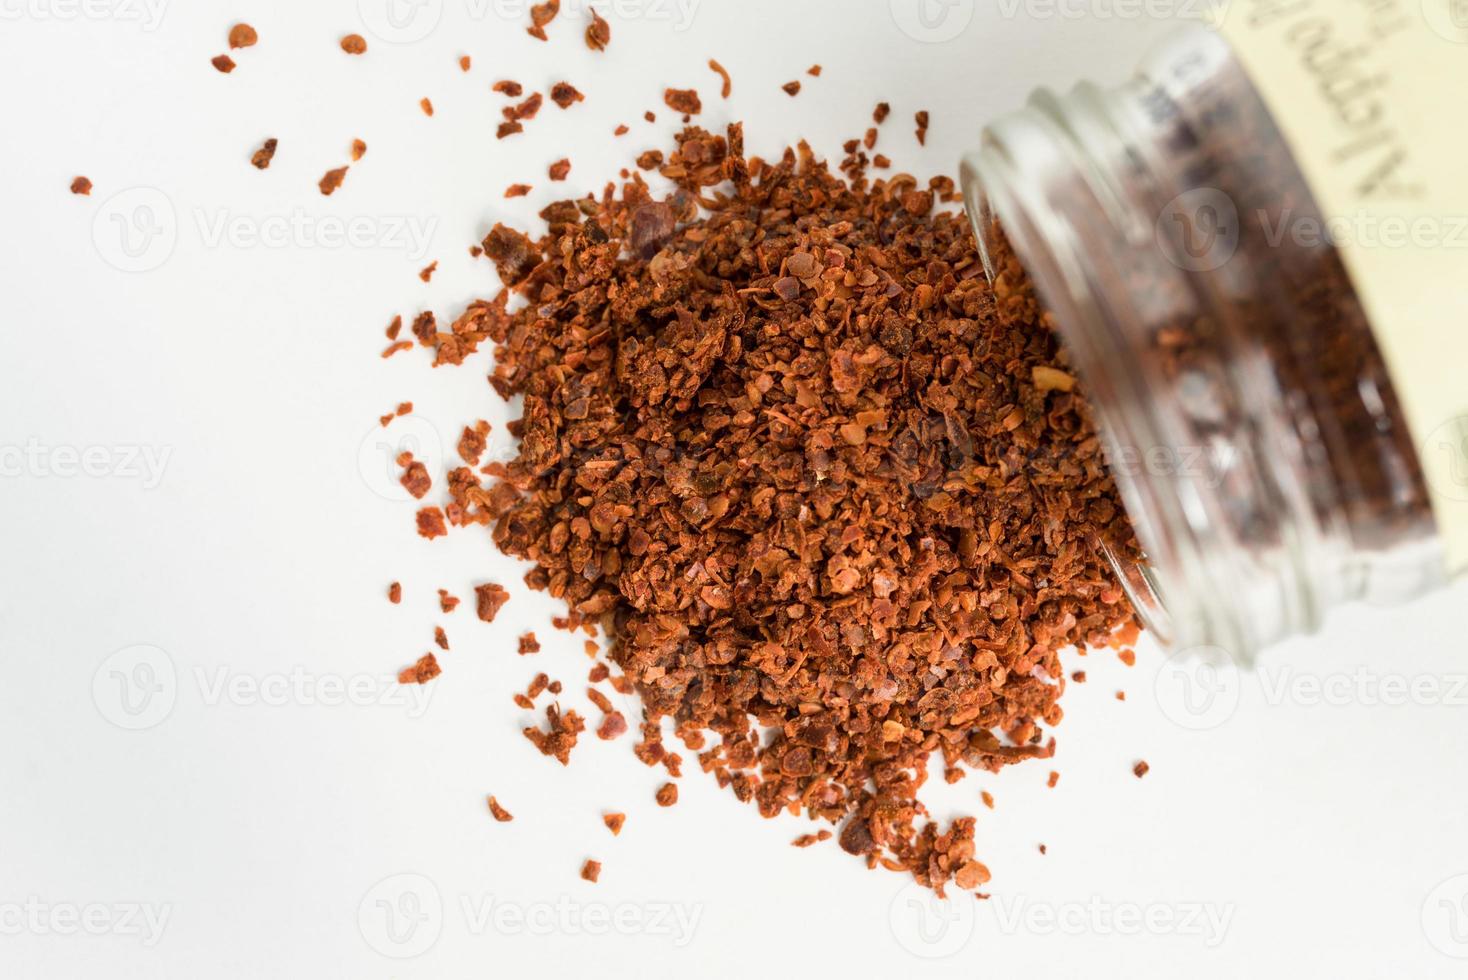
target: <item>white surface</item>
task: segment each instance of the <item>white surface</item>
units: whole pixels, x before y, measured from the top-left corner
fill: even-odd
[[[1468,952],[1468,799],[1461,589],[1409,610],[1349,615],[1329,637],[1272,654],[1263,679],[1221,675],[1221,700],[1182,702],[1179,677],[1145,646],[1136,669],[1094,655],[1066,698],[1054,791],[1043,762],[964,781],[943,797],[953,812],[980,812],[980,852],[993,869],[996,902],[933,907],[895,875],[867,872],[830,844],[799,852],[786,844],[809,824],[763,820],[689,765],[675,810],[651,804],[659,779],[620,744],[584,743],[566,770],[533,752],[509,697],[542,668],[568,684],[567,704],[579,704],[587,665],[578,640],[547,628],[553,605],[473,531],[428,544],[414,536],[411,505],[393,499],[375,418],[404,398],[415,401],[414,448],[432,464],[467,420],[511,417],[484,382],[485,354],[463,369],[431,371],[420,353],[378,360],[388,319],[430,306],[446,317],[496,284],[465,251],[498,218],[526,222],[547,199],[545,165],[569,154],[572,191],[592,189],[672,131],[664,85],[700,87],[709,125],[745,118],[752,152],[771,152],[802,135],[828,155],[865,128],[876,100],[894,105],[879,148],[918,173],[948,171],[979,124],[1043,81],[1117,77],[1167,25],[1150,18],[1042,16],[1055,5],[956,2],[919,41],[900,29],[886,2],[699,2],[686,22],[663,0],[610,0],[613,46],[599,57],[585,50],[573,2],[541,45],[525,36],[523,7],[444,0],[436,27],[416,43],[390,45],[364,29],[352,2],[172,2],[154,25],[128,19],[146,6],[121,0],[0,0],[4,153],[0,174],[0,445],[9,474],[0,478],[0,975],[7,978],[460,977],[560,975],[663,977],[840,976],[1433,978],[1463,976]],[[569,113],[548,105],[520,138],[495,142],[500,76],[540,89],[565,76],[589,95]],[[487,578],[507,583],[515,597],[494,627],[436,612],[437,586],[463,596]],[[379,680],[422,653],[442,621],[454,646],[424,704]],[[176,247],[133,257],[150,271],[128,273],[114,214],[176,232]],[[262,33],[228,78],[209,67],[236,18]],[[357,136],[371,147],[332,199],[314,188]],[[411,892],[423,899],[417,931],[385,932],[385,910]],[[282,248],[251,243],[248,232],[296,218],[304,229]],[[326,217],[359,218],[367,244],[333,246]],[[274,167],[260,174],[246,160],[265,136],[281,140]],[[533,626],[547,647],[537,658],[514,655],[514,636]],[[934,114],[928,150],[913,145],[911,118],[920,107]],[[349,59],[335,42],[353,29],[369,35],[369,54]],[[1439,683],[1396,703],[1383,678]],[[720,102],[709,56],[733,72],[734,98]],[[484,794],[496,793],[518,819],[500,826],[485,813]],[[347,681],[394,703],[338,703]],[[620,839],[601,826],[603,808],[631,814]],[[153,666],[153,700],[120,687]],[[538,185],[529,201],[504,201],[503,187],[519,180]],[[427,248],[402,249],[402,228],[432,229]],[[577,880],[585,856],[606,864],[599,886]],[[127,910],[135,904],[165,918],[159,936]],[[93,476],[57,474],[87,448]],[[79,172],[97,184],[90,199],[66,193]],[[381,597],[391,579],[405,583],[401,608]],[[414,275],[431,258],[442,264],[428,287]],[[799,76],[806,91],[790,101],[778,85]],[[993,814],[976,807],[981,786],[999,798]]]

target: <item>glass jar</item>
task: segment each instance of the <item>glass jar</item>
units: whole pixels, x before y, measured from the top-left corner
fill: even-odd
[[[1219,646],[1246,660],[1276,640],[1317,630],[1329,609],[1354,600],[1391,604],[1414,597],[1447,581],[1442,543],[1420,455],[1363,304],[1331,235],[1301,233],[1328,223],[1271,112],[1227,42],[1209,27],[1184,31],[1154,53],[1128,83],[1110,90],[1083,83],[1065,95],[1040,90],[1023,110],[993,123],[961,167],[965,197],[993,280],[1028,273],[1054,317],[1088,394],[1143,553],[1103,545],[1145,624],[1169,646]]]

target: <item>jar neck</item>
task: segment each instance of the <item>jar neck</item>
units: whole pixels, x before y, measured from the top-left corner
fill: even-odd
[[[1276,640],[1317,630],[1328,608],[1363,596],[1387,601],[1417,590],[1434,565],[1431,529],[1412,528],[1416,549],[1376,547],[1362,538],[1375,525],[1350,513],[1357,489],[1342,474],[1343,448],[1338,404],[1312,394],[1313,382],[1288,334],[1316,305],[1268,283],[1329,278],[1336,256],[1266,244],[1253,207],[1264,217],[1274,204],[1256,200],[1256,188],[1307,213],[1315,207],[1284,143],[1223,41],[1203,28],[1179,36],[1129,84],[1109,92],[1083,84],[1064,96],[1041,90],[1026,108],[989,126],[981,147],[962,162],[963,187],[989,275],[1003,278],[1005,256],[1011,248],[1054,315],[1087,389],[1119,489],[1146,555],[1141,562],[1107,546],[1108,556],[1143,621],[1170,646],[1221,646],[1245,661]],[[1228,129],[1228,140],[1254,140],[1248,153],[1231,157],[1205,145],[1208,125]],[[1370,344],[1365,316],[1341,303],[1330,316],[1356,317]],[[1382,466],[1401,466],[1384,442]],[[1321,335],[1339,333],[1339,324],[1321,322]]]

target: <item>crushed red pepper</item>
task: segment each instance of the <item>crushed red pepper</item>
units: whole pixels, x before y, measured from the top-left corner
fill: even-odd
[[[353,139],[350,152],[351,158],[354,162],[361,160],[367,151],[367,145],[362,139]]]
[[[783,90],[788,96],[795,97],[800,93],[803,84],[798,80],[793,80],[782,85]]]
[[[350,55],[359,55],[364,54],[367,50],[367,42],[361,35],[353,33],[342,37],[340,40],[340,46],[343,51]]]
[[[545,0],[545,2],[533,5],[530,10],[532,26],[526,29],[531,36],[543,41],[548,41],[548,37],[544,29],[558,15],[560,8],[560,0]]]
[[[926,145],[926,141],[930,120],[929,112],[925,110],[916,113],[915,117],[916,125],[916,136],[920,145]]]
[[[89,178],[82,176],[78,176],[70,183],[70,192],[76,195],[90,195],[93,185]]]
[[[262,145],[251,157],[251,164],[258,169],[263,170],[269,167],[275,154],[278,144],[278,140],[274,138],[267,138]]]
[[[327,171],[318,184],[321,193],[325,196],[330,196],[342,185],[349,168],[345,166]]]
[[[664,102],[676,112],[686,115],[695,115],[700,113],[702,109],[701,99],[696,89],[682,89],[666,88],[664,95]],[[649,123],[655,121],[653,118],[648,118]],[[648,113],[649,117],[653,115]]]
[[[438,589],[441,611],[445,613],[452,613],[460,603],[460,599],[452,595],[444,589]]]
[[[611,831],[614,836],[619,836],[626,819],[626,814],[619,812],[612,812],[603,814],[603,821],[606,827]]]
[[[252,26],[246,23],[237,23],[231,29],[228,35],[228,44],[231,49],[247,48],[255,45],[258,41],[258,33]]]
[[[574,103],[584,101],[585,97],[576,87],[565,81],[554,83],[550,92],[550,97],[553,102],[562,109],[567,109]]]
[[[714,59],[709,59],[708,63],[708,67],[720,76],[722,81],[721,90],[721,98],[728,99],[732,91],[732,80],[728,71],[721,63]]]
[[[1138,761],[1133,768],[1134,775],[1139,779],[1145,777],[1150,770],[1150,765],[1145,761]]]
[[[520,637],[518,643],[518,653],[521,655],[527,655],[537,653],[541,651],[541,645],[534,632],[528,632]]]
[[[502,608],[509,600],[509,593],[500,585],[493,583],[487,583],[475,586],[476,602],[476,616],[485,623],[492,623]]]
[[[571,170],[571,161],[567,158],[564,158],[551,164],[548,170],[549,180],[558,182],[566,180]]]
[[[425,684],[439,676],[443,672],[434,654],[430,652],[425,654],[413,665],[400,672],[398,678],[399,684]]]
[[[746,160],[737,124],[722,137],[690,127],[660,170],[678,189],[661,200],[636,176],[615,195],[549,205],[542,213],[550,228],[538,241],[498,224],[482,243],[507,288],[493,301],[476,301],[436,343],[460,353],[490,339],[497,345],[492,383],[502,397],[524,396],[518,458],[495,466],[490,487],[460,469],[451,481],[465,523],[490,524],[500,550],[536,563],[526,582],[567,602],[566,629],[609,627],[619,692],[637,691],[647,714],[636,756],[676,773],[682,759],[664,749],[658,720],[669,717],[703,769],[766,816],[799,811],[838,827],[841,848],[934,887],[980,888],[990,873],[975,857],[972,817],[936,824],[918,797],[932,752],[940,750],[950,779],[961,764],[990,771],[1054,754],[1042,727],[1060,721],[1061,649],[1105,645],[1133,619],[1096,544],[1132,540],[1079,394],[1040,382],[1066,362],[1014,257],[1001,254],[991,289],[964,216],[934,206],[954,190],[948,179],[867,178],[856,159],[837,177],[803,145],[774,160]],[[555,707],[549,732],[526,728],[526,737],[564,762],[585,722]],[[657,791],[661,806],[677,801],[675,783]],[[527,301],[509,313],[511,291]]]
[[[421,280],[426,283],[430,282],[434,273],[437,269],[438,265],[438,261],[434,260],[427,266],[420,271],[418,275]]]
[[[394,581],[389,585],[388,594],[389,601],[393,604],[400,604],[402,596],[402,588],[399,582]]]
[[[237,67],[235,62],[228,54],[222,54],[216,56],[211,59],[211,63],[219,72],[227,74],[230,73]]]
[[[587,27],[584,35],[587,46],[594,51],[604,51],[611,40],[611,31],[609,23],[594,9],[590,9],[592,23]]]
[[[602,866],[599,861],[588,859],[583,865],[580,874],[581,878],[589,882],[594,883],[598,881]]]
[[[500,804],[495,796],[490,795],[487,800],[489,810],[494,819],[498,822],[509,822],[513,820],[514,816]]]

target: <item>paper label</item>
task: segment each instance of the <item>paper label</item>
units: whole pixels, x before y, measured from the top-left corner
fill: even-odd
[[[1307,177],[1327,221],[1325,232],[1339,248],[1372,324],[1420,454],[1452,574],[1468,571],[1468,0],[1232,0],[1216,23],[1262,95]]]

